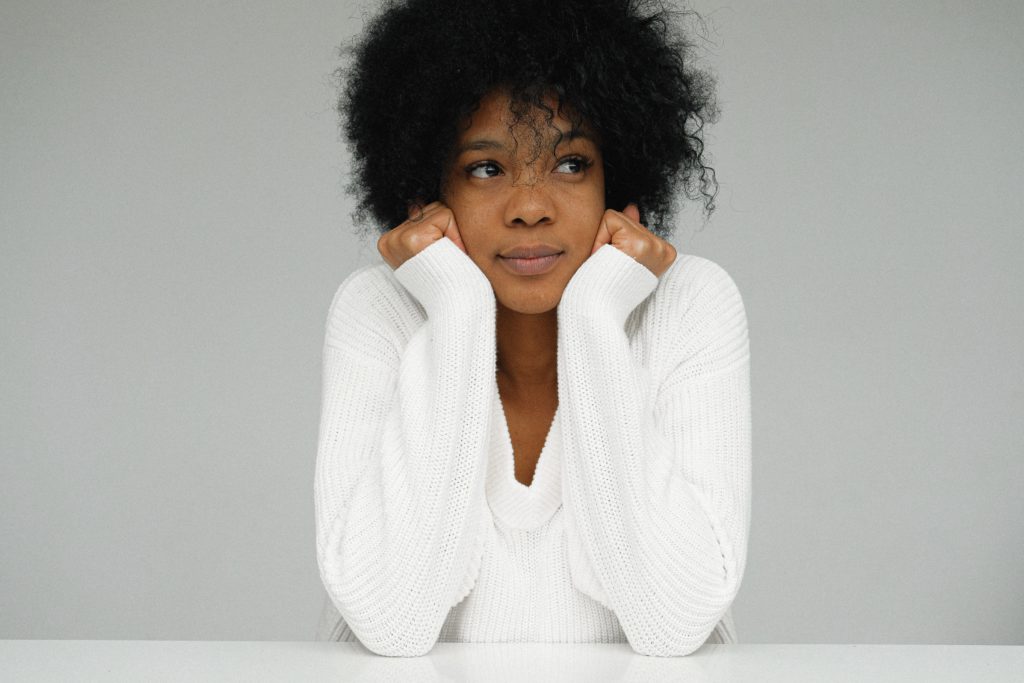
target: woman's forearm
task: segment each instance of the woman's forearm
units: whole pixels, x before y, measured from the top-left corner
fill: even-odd
[[[318,562],[327,591],[359,641],[378,654],[408,656],[423,654],[432,648],[450,608],[471,589],[482,550],[485,513],[486,442],[493,399],[495,358],[494,299],[489,286],[464,254],[444,238],[398,268],[395,275],[425,308],[426,320],[410,337],[395,368],[365,359],[381,355],[378,348],[359,349],[360,343],[379,344],[381,337],[339,327],[344,339],[328,337],[324,353],[324,391],[316,479]]]
[[[637,360],[622,326],[629,312],[654,282],[637,265],[608,245],[604,254],[569,287],[559,310],[559,388],[565,443],[563,491],[571,569],[576,586],[615,612],[632,647],[639,653],[666,656],[689,654],[704,642],[737,595],[745,563],[750,495],[749,355],[742,302],[724,271],[713,272],[692,301],[673,306],[658,301],[661,316],[682,316],[690,303],[686,320],[663,319],[654,326],[660,333],[680,331],[708,339],[680,344],[672,357]],[[666,351],[674,347],[670,339],[659,346]]]

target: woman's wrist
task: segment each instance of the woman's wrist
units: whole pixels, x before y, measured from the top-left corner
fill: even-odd
[[[589,316],[610,315],[618,324],[623,324],[631,312],[655,290],[659,280],[650,270],[611,244],[605,244],[582,264],[567,284],[559,305],[559,314],[579,314]]]
[[[473,311],[482,308],[493,309],[495,304],[493,290],[487,278],[475,263],[447,237],[442,237],[394,270],[395,278],[421,303],[430,317],[447,312]]]

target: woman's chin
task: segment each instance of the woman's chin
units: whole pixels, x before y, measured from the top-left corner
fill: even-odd
[[[506,292],[496,291],[496,299],[499,304],[510,311],[526,315],[536,315],[548,313],[556,309],[561,298],[561,292],[529,293],[521,291],[515,292]]]

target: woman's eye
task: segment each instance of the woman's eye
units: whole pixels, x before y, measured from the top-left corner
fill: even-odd
[[[469,167],[468,171],[471,176],[479,178],[486,178],[493,177],[500,174],[501,171],[497,165],[491,162],[483,162]]]
[[[556,172],[573,174],[582,172],[590,165],[586,160],[580,157],[571,157],[560,162],[556,169],[558,171]]]

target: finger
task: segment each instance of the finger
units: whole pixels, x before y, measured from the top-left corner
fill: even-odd
[[[468,254],[457,225],[457,223],[453,213],[451,213],[448,224],[443,233],[446,236],[463,252]]]
[[[609,227],[606,213],[600,224],[591,252],[591,256],[602,246],[611,242],[612,231]]]

